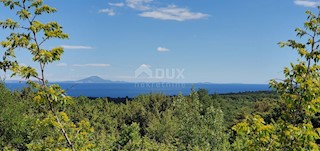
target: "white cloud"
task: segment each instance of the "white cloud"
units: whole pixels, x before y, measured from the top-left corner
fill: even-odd
[[[169,20],[182,21],[191,20],[202,19],[207,17],[210,15],[206,14],[197,12],[191,12],[189,9],[185,8],[181,8],[177,7],[174,5],[170,5],[170,6],[163,8],[159,8],[155,10],[146,12],[142,12],[141,14],[138,14],[143,17],[148,17],[156,19],[165,20]]]
[[[28,66],[24,63],[20,63],[19,65],[22,66],[26,67]]]
[[[158,46],[157,51],[161,52],[165,52],[170,51],[170,49],[163,47],[159,47]]]
[[[303,6],[306,7],[318,7],[316,6],[320,5],[320,2],[308,0],[296,0],[293,2],[297,5]]]
[[[63,47],[65,49],[92,49],[94,48],[90,46],[86,46],[74,45],[61,45],[61,47]]]
[[[103,9],[99,10],[99,13],[104,13],[110,16],[112,16],[116,15],[115,11],[113,9],[105,8],[107,9]]]
[[[120,7],[122,7],[126,4],[122,3],[107,3],[111,6]]]
[[[62,67],[66,67],[68,65],[65,63],[60,63],[55,66]]]
[[[108,64],[74,64],[71,66],[76,67],[109,67],[112,65]]]
[[[150,10],[151,8],[148,4],[154,1],[152,0],[126,0],[126,5],[131,8],[134,9],[143,11],[144,10]]]
[[[187,8],[184,8],[178,7],[174,5],[170,5],[166,7],[160,7],[164,2],[153,0],[125,0],[125,2],[115,3],[107,3],[112,7],[127,7],[140,12],[137,14],[142,17],[155,18],[153,19],[168,20],[180,21],[193,20],[202,19],[208,17],[209,15],[204,13],[198,12],[193,12]],[[114,9],[106,8],[107,9],[102,9],[98,11],[101,13],[105,13],[109,15],[109,16],[113,16],[117,14],[116,13]],[[311,1],[309,0],[294,0],[297,1]]]

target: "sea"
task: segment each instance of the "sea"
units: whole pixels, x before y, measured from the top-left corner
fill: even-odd
[[[242,92],[267,91],[271,91],[271,90],[268,84],[222,84],[200,83],[196,83],[192,84],[190,83],[186,84],[180,83],[58,83],[62,88],[66,90],[67,95],[75,97],[83,96],[96,98],[98,97],[102,97],[121,98],[126,97],[133,98],[143,94],[158,93],[169,95],[177,95],[181,92],[184,96],[190,94],[191,89],[199,90],[197,89],[206,89],[211,94],[239,93]],[[27,85],[26,84],[20,83],[7,83],[5,86],[11,90],[20,90]]]

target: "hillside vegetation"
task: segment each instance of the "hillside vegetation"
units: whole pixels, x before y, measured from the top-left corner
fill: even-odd
[[[269,92],[263,92],[217,95],[209,95],[206,90],[202,89],[197,91],[193,90],[189,96],[167,96],[160,94],[156,94],[142,95],[124,103],[115,103],[106,99],[89,99],[85,97],[74,98],[74,101],[66,108],[59,110],[65,112],[73,123],[77,123],[80,121],[91,121],[85,126],[92,129],[88,138],[91,141],[92,149],[103,150],[230,150],[234,135],[231,127],[246,116],[253,113],[257,113],[264,116],[272,112],[275,107],[275,103],[278,97],[275,93]],[[24,150],[28,149],[37,150],[43,150],[50,148],[59,148],[60,145],[54,140],[58,132],[54,128],[54,122],[43,124],[37,120],[43,118],[41,114],[43,107],[37,105],[33,100],[33,94],[31,90],[26,88],[21,92],[11,92],[4,87],[4,85],[0,85],[0,105],[2,106],[0,116],[0,140],[2,149],[15,149]],[[36,148],[31,148],[30,144],[38,144]],[[40,145],[44,137],[47,141],[44,144]],[[63,140],[60,135],[57,139]]]
[[[282,47],[290,47],[300,55],[299,61],[283,69],[284,79],[280,80],[271,80],[270,85],[277,93],[249,93],[222,95],[209,95],[206,90],[192,90],[189,96],[166,96],[159,94],[142,95],[124,103],[117,104],[104,99],[91,100],[85,97],[73,98],[67,95],[65,91],[55,84],[49,84],[45,72],[49,64],[60,60],[65,50],[61,47],[47,49],[42,45],[49,40],[58,39],[64,40],[69,37],[57,22],[41,22],[43,15],[55,13],[56,9],[44,4],[42,0],[0,0],[2,4],[17,15],[16,19],[8,19],[0,22],[0,27],[7,33],[11,33],[0,43],[3,54],[0,64],[0,69],[5,72],[10,71],[12,77],[17,76],[28,81],[29,87],[20,92],[11,92],[0,84],[0,150],[33,150],[37,151],[48,150],[159,150],[215,150],[219,151],[228,150],[243,151],[312,150],[319,151],[320,125],[319,119],[320,107],[320,37],[320,13],[306,12],[308,16],[303,28],[297,28],[295,31],[302,42],[290,40],[278,44]],[[20,50],[30,56],[35,63],[29,66],[22,64],[15,54],[16,50]]]

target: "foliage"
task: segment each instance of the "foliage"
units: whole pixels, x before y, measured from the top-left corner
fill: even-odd
[[[74,140],[75,146],[93,147],[87,150],[196,150],[230,150],[229,135],[229,125],[224,121],[232,117],[238,118],[234,114],[238,115],[237,111],[241,110],[241,108],[253,108],[242,115],[243,117],[259,110],[254,104],[265,102],[268,97],[272,103],[273,94],[264,92],[258,93],[251,93],[215,95],[209,95],[205,97],[199,97],[203,89],[197,92],[193,91],[189,96],[167,96],[159,94],[142,95],[135,98],[124,103],[116,103],[111,100],[103,99],[89,99],[85,97],[74,98],[73,103],[65,107],[60,104],[57,108],[63,108],[58,114],[61,121],[69,133],[73,134],[72,130],[80,131],[75,135],[71,135],[70,139]],[[44,150],[49,148],[64,149],[66,142],[60,133],[59,127],[52,114],[46,115],[43,111],[44,108],[34,101],[32,101],[35,95],[32,89],[27,88],[19,92],[11,92],[7,90],[2,85],[1,92],[4,99],[0,99],[1,104],[6,104],[0,110],[7,114],[0,114],[0,119],[8,119],[0,121],[0,131],[6,131],[1,138],[5,140],[0,148],[22,149],[39,150]],[[223,110],[219,107],[215,106],[217,103],[221,106],[237,106],[235,111],[231,112],[226,116],[227,110]],[[235,104],[236,101],[243,102],[247,102],[248,106],[243,106],[243,103]],[[18,136],[12,135],[13,131],[11,127],[17,132]],[[15,124],[25,120],[24,125]],[[205,102],[216,102],[207,106]],[[15,143],[14,139],[21,140],[19,143]],[[12,121],[9,114],[16,120]],[[65,112],[70,118],[65,117]],[[234,119],[231,121],[236,121],[240,119]],[[90,140],[84,142],[79,140]],[[79,146],[77,143],[85,144]],[[46,144],[46,146],[41,146],[41,144]],[[224,102],[220,105],[218,102]],[[77,151],[82,148],[76,148]]]
[[[38,139],[32,141],[27,147],[33,150],[42,150],[48,148],[55,148],[59,149],[68,148],[74,150],[81,148],[88,148],[87,142],[88,138],[86,133],[91,131],[85,131],[87,130],[92,130],[86,122],[80,122],[76,124],[69,120],[68,116],[63,112],[59,111],[58,105],[66,105],[73,99],[65,95],[65,91],[61,89],[58,85],[49,85],[45,77],[45,67],[50,63],[60,60],[63,53],[63,47],[56,47],[49,50],[43,48],[43,44],[47,41],[55,38],[62,39],[68,38],[68,35],[62,31],[62,27],[56,22],[50,22],[44,23],[38,20],[39,16],[56,12],[56,9],[44,4],[43,5],[43,0],[1,0],[0,2],[2,3],[11,10],[15,12],[18,17],[17,21],[9,18],[4,21],[0,21],[0,25],[4,30],[8,30],[12,33],[3,41],[0,44],[4,49],[3,59],[0,63],[0,68],[6,72],[8,70],[12,72],[12,76],[19,76],[24,79],[26,79],[34,92],[33,96],[34,96],[33,100],[37,103],[39,107],[43,108],[41,113],[36,122],[36,126],[43,131],[47,130],[48,131],[55,131],[50,135],[39,135]],[[41,69],[37,70],[35,67],[20,65],[14,52],[18,49],[21,49],[30,53],[33,61],[39,65]],[[39,80],[35,83],[33,79]],[[83,136],[78,136],[78,133]]]
[[[34,122],[34,118],[28,117],[21,113],[25,112],[28,108],[26,101],[13,94],[8,90],[7,90],[3,84],[0,84],[0,107],[1,105],[0,114],[0,149],[3,148],[12,149],[14,148],[20,150],[26,150],[26,146],[31,140],[27,137],[31,134],[30,133],[26,127],[30,127],[30,123]]]
[[[54,13],[56,9],[44,4],[42,0],[0,0],[0,2],[16,13],[19,19],[8,19],[0,22],[0,26],[5,30],[9,30],[11,34],[0,44],[4,48],[3,58],[0,62],[0,69],[6,72],[11,70],[12,76],[19,76],[28,81],[29,87],[19,91],[11,92],[5,88],[4,84],[0,84],[0,150],[139,150],[221,150],[320,150],[316,142],[319,138],[320,84],[319,66],[320,54],[319,46],[320,24],[320,16],[307,11],[308,19],[305,23],[305,29],[296,28],[297,36],[308,42],[302,43],[291,40],[280,43],[281,47],[288,46],[297,51],[301,58],[297,64],[292,63],[290,68],[284,68],[285,79],[281,81],[271,80],[271,85],[278,93],[264,92],[215,95],[209,95],[208,91],[203,89],[196,91],[192,89],[189,96],[167,96],[160,94],[141,95],[133,99],[118,103],[103,98],[91,99],[84,97],[72,98],[66,95],[64,90],[58,85],[49,83],[45,77],[45,67],[49,64],[60,59],[63,54],[63,48],[59,47],[48,50],[44,49],[42,45],[47,41],[55,38],[64,39],[68,37],[57,22],[50,22],[44,23],[37,19],[42,15]],[[39,65],[40,69],[30,66],[20,65],[15,53],[18,48],[31,54],[33,61]]]
[[[297,51],[301,58],[297,64],[291,63],[291,68],[286,67],[284,70],[285,80],[281,81],[272,80],[271,85],[282,96],[278,103],[280,107],[278,110],[279,114],[273,118],[270,123],[265,123],[263,119],[259,116],[250,117],[245,121],[240,123],[232,128],[239,134],[235,143],[234,142],[234,147],[241,150],[243,149],[248,150],[319,150],[319,147],[316,141],[319,137],[319,128],[314,126],[312,122],[316,117],[315,116],[320,110],[320,81],[319,68],[320,52],[319,48],[320,22],[320,13],[316,15],[309,11],[307,11],[308,18],[304,25],[305,29],[296,28],[297,36],[308,41],[304,43],[300,43],[293,40],[289,40],[286,42],[279,43],[281,47],[287,46]]]

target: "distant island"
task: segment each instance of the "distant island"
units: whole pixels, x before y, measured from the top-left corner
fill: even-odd
[[[50,83],[127,83],[129,82],[122,81],[118,81],[106,80],[98,76],[91,76],[80,80],[72,81],[54,81]],[[26,81],[24,80],[3,80],[7,83],[26,83]],[[35,79],[34,81],[36,81]]]
[[[149,83],[153,84],[160,83],[166,84],[165,83],[173,84],[170,82],[140,82],[142,81],[138,82],[118,81],[108,80],[102,78],[98,76],[91,76],[83,79],[72,81],[53,81],[49,83],[60,83],[58,84],[64,83],[69,84],[67,83],[91,84],[89,83],[95,84],[100,83],[104,84],[108,83],[112,84],[125,83],[131,83],[140,84],[138,83],[145,84]],[[196,84],[213,85],[269,85],[267,84],[256,84],[238,83],[221,83],[203,82],[183,82],[183,84]],[[26,81],[24,80],[4,80],[6,84],[7,83],[26,83]],[[179,84],[182,84],[178,82],[176,82]],[[33,80],[36,81],[38,80]]]
[[[80,80],[74,81],[68,81],[58,82],[61,83],[128,83],[123,81],[118,81],[106,80],[98,76],[91,76]]]

